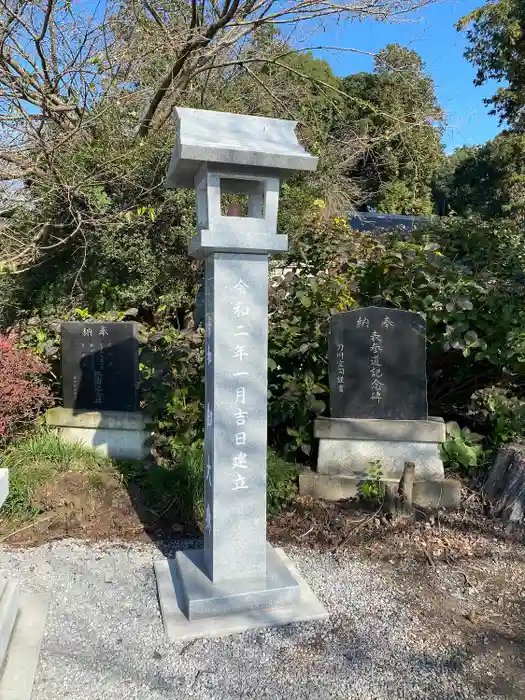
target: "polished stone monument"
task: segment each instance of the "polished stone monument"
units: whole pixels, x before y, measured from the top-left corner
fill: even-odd
[[[91,322],[66,322],[61,324],[61,354],[62,384],[64,405],[50,410],[46,415],[46,424],[57,429],[62,439],[68,442],[80,443],[112,458],[130,460],[139,460],[145,458],[149,451],[147,444],[149,436],[147,420],[139,409],[139,366],[136,322]]]
[[[66,322],[61,324],[61,361],[64,408],[82,410],[135,412],[139,410],[139,364],[136,322]]]
[[[316,473],[306,472],[300,476],[300,490],[303,495],[316,495],[321,497],[355,495],[360,480],[367,477],[370,467],[379,465],[386,479],[399,480],[407,460],[415,463],[417,481],[443,483],[444,470],[438,446],[445,440],[445,425],[443,419],[428,417],[426,365],[426,321],[420,313],[391,308],[369,307],[332,315],[328,348],[330,396],[330,417],[319,417],[314,422],[314,434],[320,440]]]
[[[396,309],[370,307],[363,309],[334,314],[331,318],[328,353],[330,394],[330,414],[332,418],[381,419],[386,420],[427,420],[426,335],[425,319],[418,313]]]
[[[177,139],[166,181],[166,187],[195,188],[197,196],[197,231],[189,246],[190,255],[205,261],[205,429],[204,462],[205,506],[204,549],[178,552],[175,559],[155,561],[160,603],[166,631],[170,639],[200,636],[213,636],[255,627],[323,617],[327,614],[282,552],[273,549],[266,541],[268,286],[268,254],[287,251],[287,237],[276,233],[280,180],[298,170],[315,170],[317,161],[298,144],[294,122],[256,117],[176,108]],[[225,204],[230,196],[245,197],[247,216],[241,216],[240,204],[225,211]]]

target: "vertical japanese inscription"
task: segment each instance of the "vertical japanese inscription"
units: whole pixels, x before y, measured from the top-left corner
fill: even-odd
[[[337,360],[337,389],[340,393],[344,392],[345,377],[344,362],[344,343],[338,343],[336,356]]]
[[[249,414],[246,408],[247,394],[246,379],[249,379],[249,358],[248,345],[250,341],[249,325],[250,309],[246,296],[249,285],[240,277],[232,289],[233,300],[231,312],[236,320],[234,327],[233,342],[234,346],[233,351],[234,366],[233,377],[234,396],[232,418],[235,442],[235,446],[239,448],[232,456],[232,491],[248,488],[249,468],[247,452],[248,446]]]
[[[426,348],[425,319],[419,313],[376,306],[333,314],[330,321],[329,354],[330,411],[333,418],[363,418],[424,420],[428,414],[426,395]]]
[[[268,263],[266,256],[248,256],[238,259],[227,254],[218,254],[206,260],[205,379],[205,446],[204,469],[205,495],[204,520],[204,554],[207,572],[214,582],[238,576],[240,564],[247,577],[263,575],[265,570],[266,543],[265,539],[266,453],[267,307],[266,292]]]
[[[134,411],[139,409],[138,347],[135,324],[131,322],[64,322],[61,329],[62,343],[62,378],[65,407],[83,410],[111,410]]]
[[[382,401],[385,387],[382,370],[383,337],[379,331],[374,329],[370,336],[370,352],[369,361],[371,382],[370,387],[370,399],[378,403]],[[370,319],[365,316],[359,316],[356,323],[357,328],[370,329]],[[384,318],[381,322],[381,329],[388,329],[394,327],[394,322],[385,314]]]

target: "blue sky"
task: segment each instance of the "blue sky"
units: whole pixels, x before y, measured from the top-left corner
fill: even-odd
[[[489,115],[482,98],[492,96],[496,87],[494,83],[480,87],[472,85],[476,70],[463,56],[466,38],[455,30],[454,25],[459,18],[483,4],[483,0],[446,0],[424,8],[418,13],[419,21],[408,23],[378,23],[374,22],[346,23],[339,27],[334,24],[325,30],[319,38],[321,45],[355,49],[375,53],[389,43],[398,43],[416,50],[425,62],[427,70],[435,81],[439,103],[446,112],[448,125],[443,140],[448,153],[460,146],[478,144],[494,137],[500,129],[497,117]],[[356,72],[371,70],[374,60],[369,56],[346,52],[323,53],[336,74],[343,76]]]

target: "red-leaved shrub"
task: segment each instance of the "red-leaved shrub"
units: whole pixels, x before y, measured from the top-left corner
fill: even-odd
[[[48,371],[48,367],[32,351],[15,348],[12,342],[4,336],[0,335],[0,440],[13,435],[16,430],[34,421],[41,410],[51,405],[53,401],[50,389],[44,384],[39,376]]]

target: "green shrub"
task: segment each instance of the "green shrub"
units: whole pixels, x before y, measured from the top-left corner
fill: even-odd
[[[298,492],[298,475],[294,465],[283,460],[270,450],[268,453],[267,472],[267,509],[269,514],[276,515],[293,501]]]
[[[204,486],[203,467],[203,451],[202,440],[198,440],[190,445],[181,445],[173,449],[171,459],[161,458],[150,464],[135,462],[118,463],[117,467],[126,486],[140,489],[141,499],[144,505],[156,519],[164,518],[168,520],[175,519],[177,523],[191,521],[202,522],[204,510],[203,505]]]
[[[271,265],[288,271],[271,279],[269,301],[269,433],[272,447],[292,461],[315,461],[314,418],[329,411],[327,343],[331,314],[371,304],[417,311],[427,320],[427,362],[429,413],[466,423],[487,434],[487,444],[492,446],[525,433],[522,404],[525,375],[525,231],[513,221],[447,220],[412,233],[409,241],[396,234],[375,236],[350,230],[345,218],[328,219],[319,200],[316,213],[302,214],[302,230],[291,235],[291,250]],[[172,302],[161,302],[149,310],[131,310],[141,322],[141,362],[143,406],[156,420],[156,447],[159,454],[169,457],[178,444],[189,445],[203,437],[203,330],[181,329],[180,317],[191,318],[193,307],[188,301],[175,314]],[[57,316],[24,328],[23,342],[45,354],[57,351]],[[69,314],[90,313],[100,319],[102,312],[83,308]],[[126,319],[126,308],[103,313]]]
[[[359,496],[364,500],[373,504],[381,503],[384,500],[386,488],[383,479],[384,475],[380,461],[374,461],[367,471],[367,474],[364,480],[359,484]]]
[[[515,395],[511,390],[497,387],[488,387],[473,393],[473,406],[476,413],[484,419],[487,426],[491,444],[495,448],[503,443],[525,437],[525,400]]]
[[[482,437],[466,428],[461,429],[456,422],[451,421],[446,424],[446,440],[440,447],[440,452],[445,468],[460,472],[468,473],[479,465],[479,460],[482,454],[482,448],[481,444]]]

